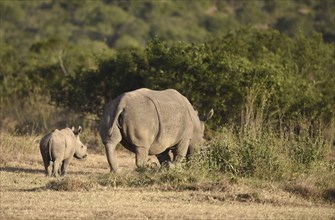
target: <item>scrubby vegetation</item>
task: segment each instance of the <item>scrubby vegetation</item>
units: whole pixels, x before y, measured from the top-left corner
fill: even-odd
[[[270,131],[255,136],[251,133],[237,133],[242,136],[237,136],[235,132],[224,127],[209,144],[208,148],[203,149],[196,154],[190,161],[184,163],[182,168],[173,169],[161,168],[162,169],[154,168],[138,169],[136,173],[124,173],[121,175],[102,175],[94,181],[103,186],[118,187],[155,187],[164,190],[224,190],[230,184],[235,184],[246,183],[254,188],[265,186],[274,185],[278,188],[310,199],[323,200],[333,202],[335,198],[334,190],[335,172],[335,162],[331,154],[333,150],[332,145],[324,141],[323,137],[318,137],[314,139],[307,136],[301,136],[297,138],[290,138],[280,137]]]
[[[53,98],[60,104],[78,110],[99,115],[105,103],[123,92],[145,87],[156,89],[175,88],[191,100],[194,105],[200,110],[214,108],[216,113],[213,123],[220,127],[224,122],[248,124],[253,117],[259,117],[262,122],[276,126],[280,129],[292,122],[306,119],[314,123],[310,125],[316,127],[319,120],[325,125],[329,125],[334,114],[335,96],[333,70],[335,64],[333,59],[335,51],[334,45],[324,43],[320,34],[309,38],[302,35],[291,38],[272,30],[264,31],[246,28],[229,33],[220,38],[201,44],[176,43],[170,46],[165,42],[155,38],[149,42],[144,51],[132,50],[123,51],[111,58],[101,60],[97,69],[90,71],[82,71],[74,76],[67,77],[66,83],[55,85],[56,89],[51,91]],[[246,115],[241,122],[242,113]]]
[[[156,89],[174,88],[183,93],[202,114],[213,108],[215,113],[207,128],[208,147],[201,151],[180,170],[156,169],[141,169],[134,173],[127,173],[122,176],[111,174],[94,177],[87,182],[67,180],[53,181],[46,186],[50,189],[63,190],[79,187],[90,189],[95,184],[111,187],[123,186],[134,187],[152,186],[177,190],[210,190],[220,186],[246,181],[256,185],[260,182],[275,182],[282,189],[308,197],[334,201],[335,163],[335,43],[334,1],[180,1],[148,2],[106,1],[64,1],[1,1],[0,49],[0,90],[1,128],[1,132],[0,165],[5,166],[7,159],[4,155],[22,155],[36,148],[40,134],[54,128],[80,123],[87,130],[84,139],[98,150],[101,146],[96,133],[97,121],[106,102],[123,92],[145,87]]]
[[[266,123],[287,123],[292,119],[313,121],[313,127],[320,117],[324,119],[322,126],[329,124],[334,113],[334,39],[334,1],[328,1],[174,1],[149,1],[139,2],[117,1],[55,1],[47,0],[34,2],[14,1],[1,1],[1,41],[0,100],[2,128],[23,133],[34,131],[38,132],[50,129],[56,126],[64,126],[67,122],[62,118],[71,118],[71,123],[82,119],[75,116],[86,112],[93,113],[90,118],[100,114],[104,103],[122,92],[144,86],[157,89],[175,88],[187,96],[201,112],[213,107],[216,111],[214,124],[218,127],[227,122],[235,122],[239,120],[245,102],[256,105],[261,109],[260,116],[267,117]],[[50,102],[75,109],[81,113],[74,115],[63,109],[50,106]],[[67,115],[60,118],[53,115]],[[247,26],[254,28],[242,28]]]

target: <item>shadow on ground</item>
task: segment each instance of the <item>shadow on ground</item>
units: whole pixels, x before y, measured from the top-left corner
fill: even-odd
[[[29,168],[15,167],[0,167],[0,173],[1,171],[8,172],[18,173],[20,172],[25,173],[29,173],[33,174],[42,173],[44,174],[44,169],[33,169]],[[88,175],[93,173],[89,171],[68,171],[68,172],[67,176],[76,175]]]
[[[0,171],[9,172],[16,172],[31,173],[44,173],[44,170],[36,169],[27,168],[13,167],[0,167]]]

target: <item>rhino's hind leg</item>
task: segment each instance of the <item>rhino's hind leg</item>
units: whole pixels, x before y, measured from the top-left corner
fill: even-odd
[[[148,159],[149,148],[147,147],[137,147],[136,150],[136,163],[137,167],[143,167],[147,165]]]
[[[64,161],[62,161],[59,163],[58,174],[59,175],[61,176],[62,172],[62,167],[64,163]]]
[[[45,174],[46,176],[50,176],[51,175],[50,168],[50,160],[46,159],[47,160],[43,160],[45,169]]]
[[[60,165],[62,161],[58,159],[56,159],[53,164],[52,175],[53,176],[58,177],[59,173]]]
[[[107,159],[110,167],[110,171],[113,172],[119,172],[119,170],[117,158],[117,154],[116,147],[118,143],[122,140],[122,137],[119,129],[114,129],[114,130],[109,141],[105,144],[105,147]]]
[[[42,157],[45,170],[45,174],[46,176],[50,176],[51,172],[50,174],[50,168],[49,170],[50,164],[50,159],[49,155],[41,150]]]

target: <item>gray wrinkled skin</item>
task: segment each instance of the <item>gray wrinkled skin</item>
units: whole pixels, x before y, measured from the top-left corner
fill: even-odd
[[[193,153],[204,141],[204,123],[214,114],[212,109],[207,116],[200,119],[197,112],[193,108],[189,101],[185,97],[175,90],[171,89],[161,91],[157,91],[146,89],[139,89],[121,95],[107,104],[100,122],[100,135],[105,147],[107,158],[111,171],[117,172],[119,168],[115,149],[117,144],[120,143],[126,148],[136,154],[136,164],[138,167],[146,165],[148,159],[148,155],[156,155],[161,164],[172,162],[177,163]],[[173,162],[168,153],[170,150],[173,154]]]
[[[72,127],[73,129],[67,128],[60,130],[55,130],[51,132],[44,136],[40,142],[40,150],[44,164],[45,168],[45,172],[47,176],[52,176],[65,175],[67,171],[68,166],[73,157],[80,159],[87,157],[86,150],[87,152],[87,147],[80,141],[79,136],[82,130],[80,126],[77,130]],[[53,162],[52,173],[49,168],[49,167],[51,161]]]

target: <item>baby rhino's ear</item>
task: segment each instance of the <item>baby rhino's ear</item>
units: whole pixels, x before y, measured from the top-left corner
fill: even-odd
[[[76,136],[80,134],[82,131],[82,127],[80,126],[76,129],[73,125],[71,129]]]
[[[82,128],[83,127],[79,126],[77,132],[77,134],[80,134],[82,132]]]

